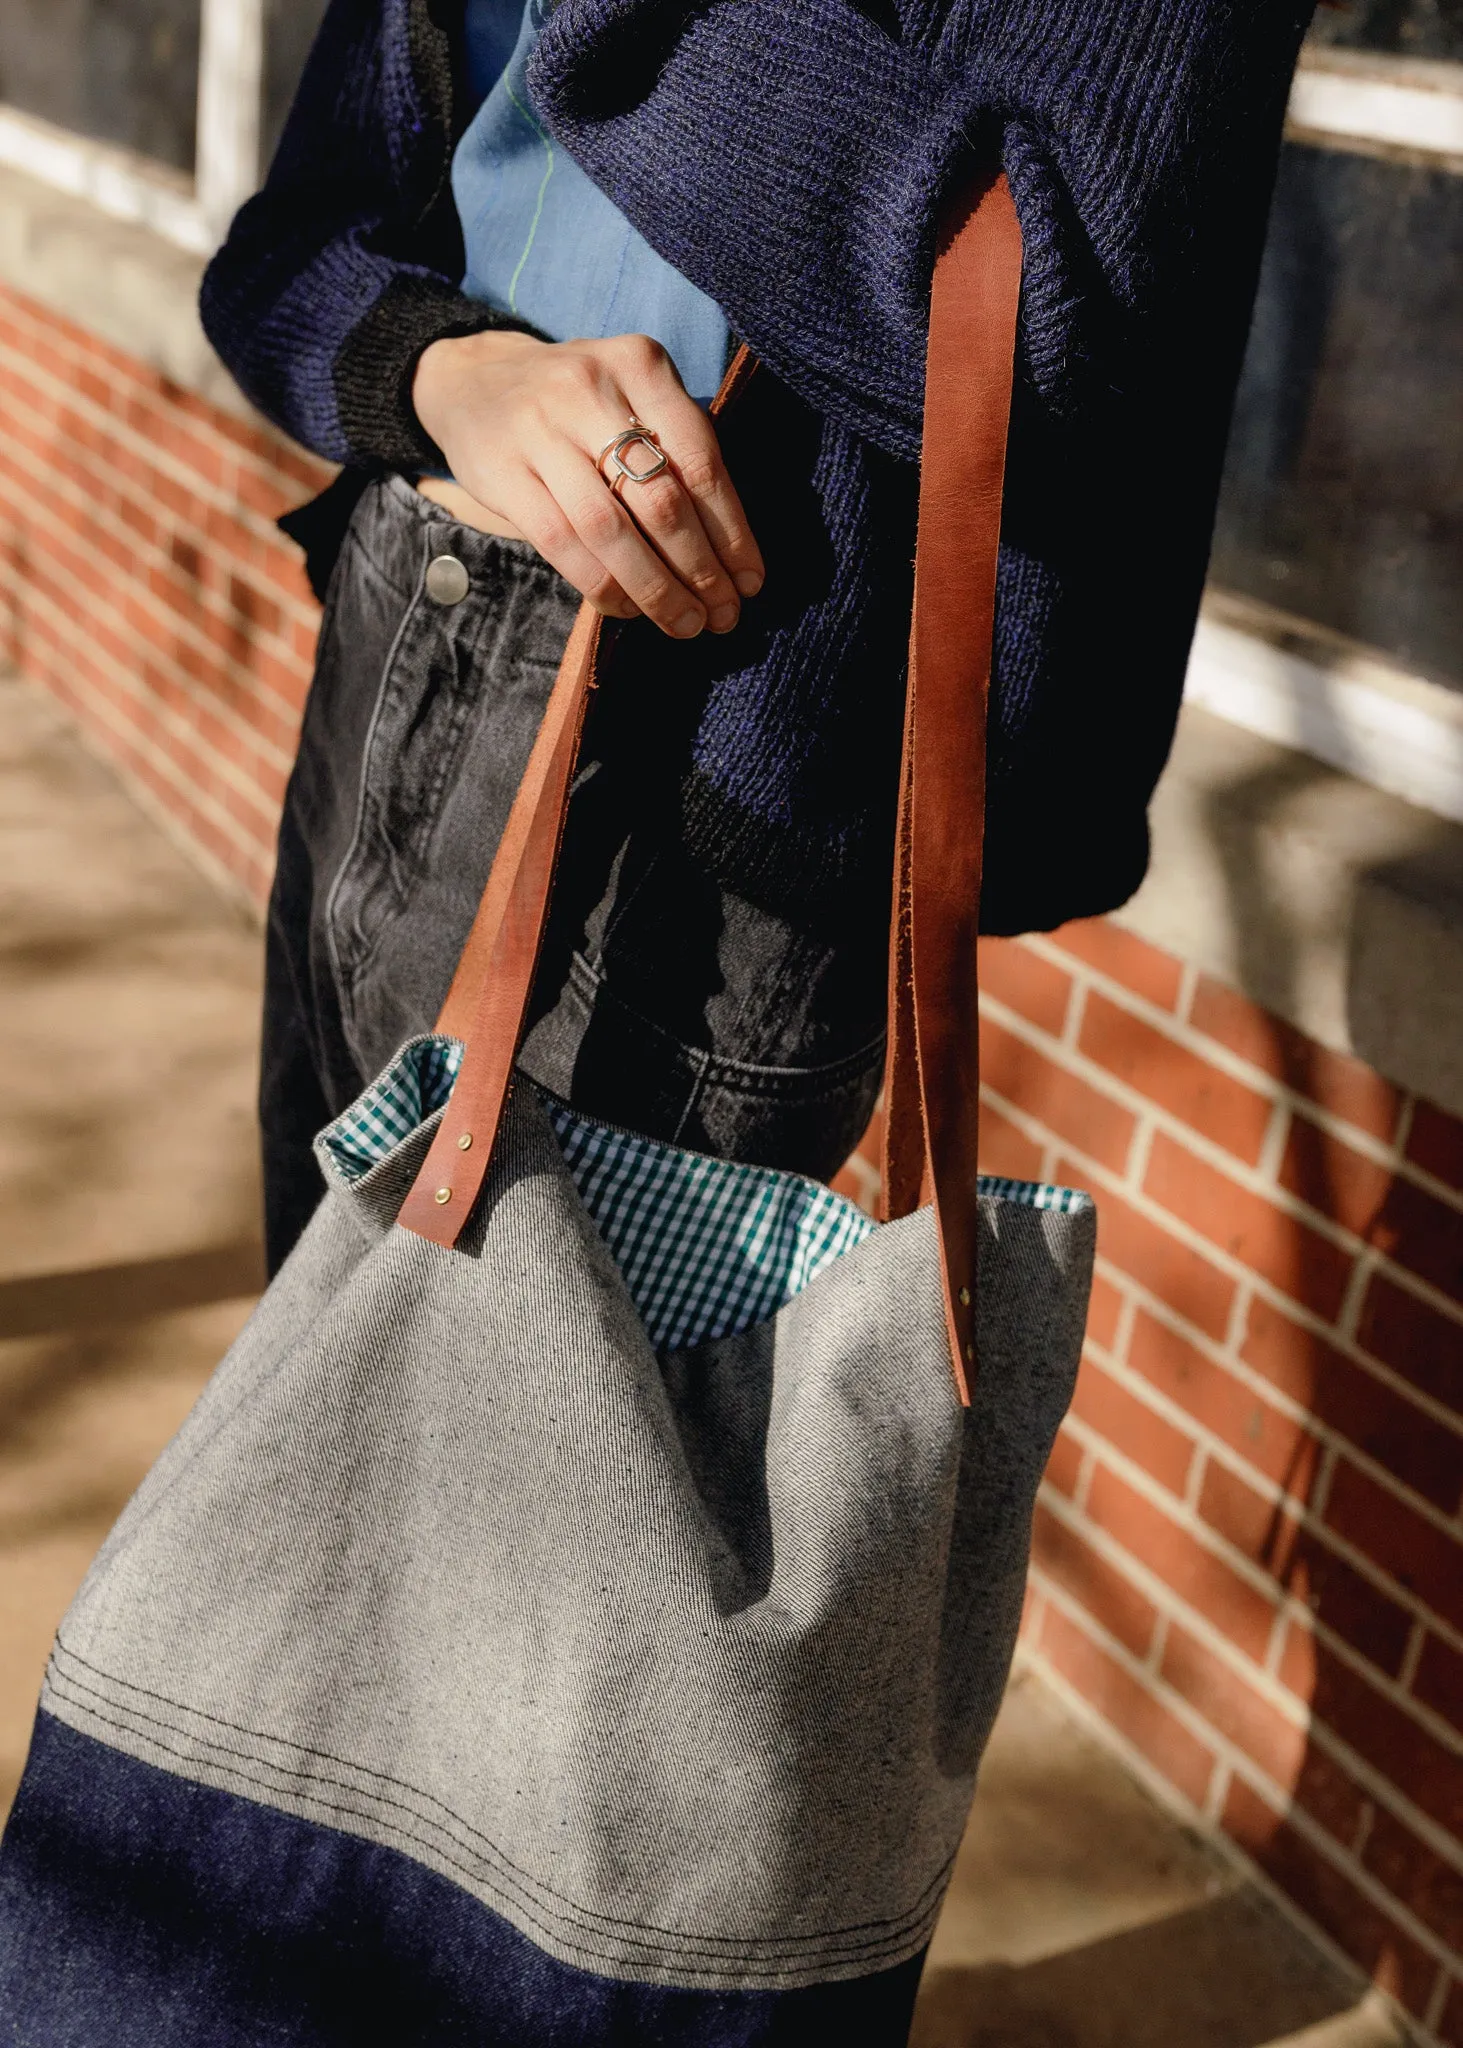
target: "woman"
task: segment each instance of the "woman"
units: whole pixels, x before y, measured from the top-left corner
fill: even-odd
[[[1299,0],[1064,0],[799,0],[332,0],[265,190],[244,208],[203,286],[207,332],[250,396],[292,434],[347,467],[339,483],[292,522],[330,599],[272,898],[263,1098],[271,1261],[283,1259],[320,1194],[308,1142],[411,1032],[430,1027],[475,907],[579,595],[625,622],[589,741],[524,1066],[589,1114],[724,1155],[829,1175],[857,1138],[880,1084],[888,883],[929,272],[940,205],[961,180],[1000,159],[1020,207],[1027,261],[998,603],[983,929],[1009,934],[1115,908],[1138,884],[1147,858],[1145,806],[1172,737],[1291,69],[1308,8]],[[766,366],[719,441],[704,412],[736,338]]]
[[[328,1136],[336,1193],[119,1525],[62,1628],[0,1871],[0,2019],[47,2043],[711,2043],[901,2040],[1018,1626],[1032,1497],[1077,1365],[1095,1225],[1085,1196],[990,1201],[976,1404],[962,1412],[944,1370],[973,1298],[927,1210],[879,1233],[825,1190],[643,1143],[636,1131],[737,1159],[830,1173],[856,1137],[878,1087],[924,349],[936,226],[947,200],[1000,161],[1022,216],[990,190],[940,273],[942,407],[957,307],[1002,412],[1022,240],[1025,292],[998,593],[984,924],[1009,932],[1112,906],[1143,872],[1143,814],[1177,706],[1299,15],[1257,0],[581,0],[333,0],[274,169],[207,277],[208,330],[260,405],[347,470],[295,527],[330,595],[271,907],[264,1108],[272,1257],[283,1259],[319,1197],[308,1137],[438,1012],[581,593],[613,619],[521,1061],[551,1094],[514,1089],[493,1153],[534,909],[503,920],[485,1018],[453,1086],[455,1047],[419,1045]],[[942,756],[920,738],[911,859],[917,945],[945,959],[914,991],[935,1184],[969,1225],[968,1085],[939,1055],[950,957],[969,948],[948,857],[930,886],[930,788],[951,811],[962,664],[923,639],[921,735],[939,675]],[[959,403],[988,431],[989,467],[930,465],[942,588],[948,588],[950,475],[977,477],[989,578],[999,414]],[[785,1251],[772,1297],[747,1293],[784,1202],[817,1228]],[[764,364],[714,430],[704,411],[737,337]]]

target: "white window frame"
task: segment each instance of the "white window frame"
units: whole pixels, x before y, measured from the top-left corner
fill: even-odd
[[[257,188],[260,172],[260,106],[263,71],[263,0],[201,0],[195,175],[191,177],[126,150],[99,143],[0,103],[0,161],[74,196],[87,199],[107,214],[148,226],[178,246],[206,256],[217,247],[236,208]]]
[[[1185,699],[1429,811],[1463,823],[1463,693],[1414,675],[1307,622],[1216,589],[1207,597],[1190,656]],[[1413,60],[1314,46],[1305,51],[1290,98],[1287,135],[1296,142],[1439,168],[1463,176],[1463,64]]]

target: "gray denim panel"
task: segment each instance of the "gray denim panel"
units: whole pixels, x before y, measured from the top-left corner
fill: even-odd
[[[501,540],[458,525],[399,478],[368,491],[353,523],[331,623],[335,658],[363,681],[352,645],[365,612],[362,649],[380,650],[386,623],[395,626],[374,690],[370,723],[340,799],[353,807],[351,838],[324,900],[321,920],[346,1041],[360,1075],[376,1073],[401,1043],[429,1024],[448,986],[532,746],[578,605],[576,595],[526,544]],[[425,574],[433,557],[451,553],[467,570],[467,595],[454,605],[438,604],[428,593]],[[322,739],[336,757],[335,779],[345,782],[341,727],[333,718]]]
[[[950,1387],[933,1220],[928,1210],[873,1234],[760,1329],[659,1366],[573,1185],[533,1089],[515,1090],[481,1209],[456,1253],[425,1243],[388,1220],[428,1132],[349,1191],[334,1186],[276,1284],[113,1533],[62,1626],[44,1701],[48,1712],[130,1755],[401,1850],[448,1876],[563,1961],[632,1980],[700,1986],[786,1986],[868,1974],[920,1949],[938,1910],[1015,1637],[1035,1488],[1076,1375],[1095,1219],[982,1202],[981,1373],[973,1409],[963,1414]]]
[[[406,1039],[432,1027],[467,934],[577,610],[577,596],[529,547],[464,528],[398,477],[372,484],[360,500],[331,586],[316,673],[286,804],[271,908],[262,1102],[272,1264],[277,1265],[320,1197],[309,1144],[315,1130],[352,1100]],[[525,1066],[584,1113],[703,1150],[829,1177],[865,1127],[882,1075],[886,903],[852,906],[844,931],[804,930],[723,890],[682,845],[675,769],[619,715],[624,693],[605,689],[595,709],[585,767],[576,785]],[[433,602],[425,581],[431,559],[450,552],[467,570],[467,594],[454,606]]]

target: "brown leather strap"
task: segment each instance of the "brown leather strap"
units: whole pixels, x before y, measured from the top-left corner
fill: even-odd
[[[936,1208],[953,1370],[962,1398],[968,1400],[975,1361],[976,1191],[979,1083],[977,936],[982,870],[987,714],[1000,523],[1021,269],[1021,235],[1004,177],[948,217],[935,267],[927,373],[914,607],[901,781],[890,977],[890,1055],[886,1087],[885,1214],[895,1217],[930,1199]]]
[[[895,1217],[932,1198],[937,1214],[954,1376],[967,1401],[973,1368],[978,1090],[976,947],[983,831],[986,711],[1006,438],[1021,270],[1021,233],[1004,177],[952,211],[941,239],[933,285],[910,670],[902,765],[890,974],[890,1053],[886,1123],[886,1213]],[[467,1041],[463,1064],[439,1131],[399,1219],[405,1226],[446,1248],[456,1244],[481,1190],[509,1087],[538,959],[586,706],[601,638],[600,623],[587,606],[576,626],[438,1028]],[[756,366],[743,349],[717,401],[717,411],[733,400]]]
[[[438,1021],[437,1030],[466,1041],[463,1061],[442,1124],[398,1219],[404,1226],[445,1247],[455,1245],[470,1216],[485,1177],[511,1080],[539,957],[589,693],[592,689],[604,624],[587,604],[577,620],[470,933]],[[744,347],[732,364],[712,411],[718,412],[735,399],[757,366]]]

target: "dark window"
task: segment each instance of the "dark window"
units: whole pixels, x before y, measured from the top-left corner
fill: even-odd
[[[324,13],[326,0],[264,0],[264,74],[261,116],[261,166],[267,166],[276,147],[310,47]]]
[[[1235,417],[1212,571],[1215,582],[1377,648],[1411,670],[1463,690],[1463,177],[1445,169],[1311,146],[1288,145],[1283,157],[1256,313]]]
[[[1463,0],[1324,0],[1313,21],[1312,41],[1333,46],[1377,51],[1423,59],[1463,59]]]
[[[200,0],[0,0],[0,100],[88,137],[123,146],[189,173],[194,164]]]

